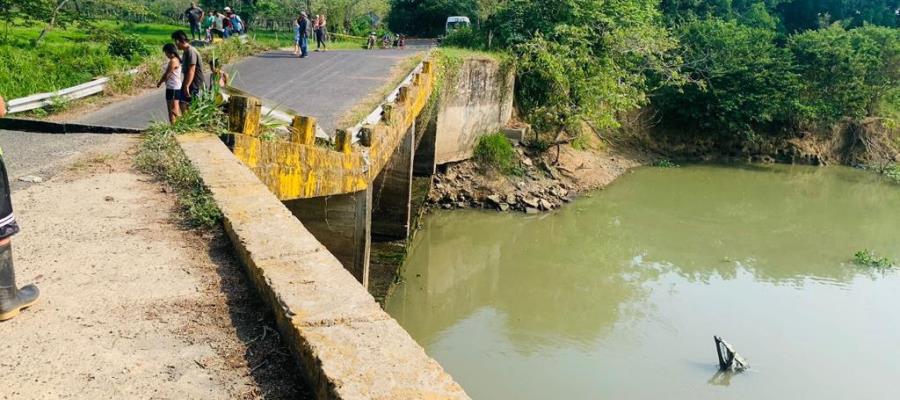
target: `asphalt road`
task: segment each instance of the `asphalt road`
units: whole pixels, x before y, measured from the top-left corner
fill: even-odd
[[[13,192],[33,184],[21,181],[20,178],[28,176],[37,176],[44,180],[51,178],[77,158],[102,150],[117,149],[123,149],[135,139],[136,135],[69,134],[63,135],[0,130],[0,146],[3,150],[3,157]]]
[[[392,69],[407,57],[428,47],[429,42],[402,50],[344,51],[312,52],[308,58],[300,59],[285,51],[275,51],[244,59],[232,67],[232,85],[267,101],[317,118],[321,128],[328,133],[333,132],[337,119],[356,104],[366,99],[374,91],[387,83]],[[129,140],[128,135],[105,135],[79,134],[57,135],[0,130],[0,146],[5,152],[4,158],[14,191],[30,185],[18,178],[31,175],[49,179],[76,158],[105,147],[122,146]],[[155,90],[115,103],[89,114],[73,118],[73,122],[96,125],[144,129],[152,123],[166,121],[167,115],[165,108],[163,90]]]
[[[288,51],[274,51],[242,60],[229,68],[232,76],[232,86],[266,100],[272,104],[285,107],[303,114],[315,117],[324,131],[330,134],[334,129],[338,118],[356,104],[364,100],[374,91],[388,82],[391,70],[403,60],[418,51],[424,50],[426,46],[412,46],[404,50],[343,51],[311,52],[309,57],[301,60]],[[166,113],[162,90],[156,90],[111,105],[91,114],[76,118],[73,122],[95,125],[145,129],[151,122],[166,121]]]
[[[388,83],[391,70],[417,50],[405,50],[341,51],[311,52],[309,57],[301,59],[286,51],[276,51],[245,59],[235,65],[233,69],[232,86],[273,103],[316,118],[320,127],[327,133],[333,132],[338,118],[356,104],[366,99],[372,92]]]

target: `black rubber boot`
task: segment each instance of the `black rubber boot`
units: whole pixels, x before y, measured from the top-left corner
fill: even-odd
[[[0,321],[4,321],[12,318],[18,315],[22,309],[29,307],[37,301],[39,296],[39,291],[37,287],[33,285],[29,285],[22,288],[18,289],[15,282],[15,275],[12,256],[11,243],[0,246]]]

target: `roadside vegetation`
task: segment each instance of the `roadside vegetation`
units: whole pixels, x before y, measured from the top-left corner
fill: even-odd
[[[195,100],[190,109],[175,124],[159,123],[152,125],[145,133],[135,160],[136,167],[143,172],[150,174],[164,182],[176,192],[184,224],[193,228],[208,229],[217,225],[221,220],[222,215],[211,194],[205,186],[198,172],[190,163],[177,143],[176,135],[193,132],[209,132],[221,134],[228,133],[225,124],[227,117],[215,101],[217,94],[210,92]]]
[[[58,0],[21,1],[0,1],[0,56],[5,60],[0,65],[0,95],[9,100],[39,93],[51,92],[84,83],[102,76],[112,76],[120,83],[111,85],[113,94],[128,93],[145,78],[129,76],[126,71],[139,67],[150,75],[157,75],[163,59],[160,49],[163,44],[171,42],[170,36],[173,31],[189,29],[182,15],[190,2],[169,0],[160,1],[86,0],[76,1]],[[329,12],[333,40],[329,43],[330,49],[363,49],[366,38],[371,25],[371,15],[383,15],[387,8],[386,0],[351,2],[331,0],[301,1],[271,0],[262,2],[235,2],[234,8],[248,24],[250,38],[258,49],[289,47],[293,45],[292,19],[310,3],[316,11]],[[224,7],[221,2],[199,1],[206,10]]]

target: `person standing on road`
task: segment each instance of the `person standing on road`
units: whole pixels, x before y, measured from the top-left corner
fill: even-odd
[[[326,41],[327,27],[326,28],[327,23],[325,15],[320,15],[316,17],[316,21],[314,25],[314,31],[316,39],[317,45],[316,51],[327,51]]]
[[[300,56],[300,47],[301,39],[300,30],[300,26],[299,22],[302,16],[298,16],[293,22],[294,38],[294,50],[293,54],[296,56]]]
[[[167,63],[163,68],[163,73],[160,79],[157,83],[157,87],[160,87],[164,82],[166,86],[165,96],[170,124],[174,124],[181,115],[180,108],[180,103],[182,96],[181,92],[183,79],[183,74],[181,64],[176,46],[170,43],[163,46],[163,51],[168,59]]]
[[[306,13],[302,12],[298,21],[298,28],[300,36],[300,52],[301,50],[300,58],[306,58],[308,55],[308,40],[309,36],[310,22]]]
[[[230,7],[225,7],[225,14],[222,18],[225,35],[226,39],[230,37],[233,33],[233,27],[229,15],[231,11]]]
[[[244,24],[242,20],[239,15],[237,15],[234,11],[229,9],[227,16],[231,22],[232,28],[232,34],[240,35],[244,33]]]
[[[211,30],[212,35],[223,39],[226,38],[226,33],[224,27],[224,17],[218,11],[214,11],[210,14],[213,18]]]
[[[192,101],[205,89],[202,58],[198,51],[191,45],[185,32],[181,31],[176,31],[171,36],[177,48],[182,51],[181,65],[183,74],[182,87],[182,109],[188,110]]]
[[[212,9],[212,12],[204,17],[203,22],[202,20],[201,28],[205,34],[205,39],[207,43],[212,43],[212,30],[215,20],[215,15],[216,11]]]
[[[36,303],[39,297],[39,290],[34,284],[20,288],[16,285],[12,254],[11,237],[17,233],[19,229],[13,213],[9,183],[5,165],[3,161],[3,152],[0,148],[0,321],[4,321],[17,316],[22,310],[31,306]],[[6,113],[5,101],[0,96],[0,118],[4,117]]]
[[[190,24],[191,34],[193,40],[198,40],[202,39],[200,24],[203,18],[204,14],[203,10],[196,5],[196,3],[191,3],[190,7],[186,10],[184,14]]]

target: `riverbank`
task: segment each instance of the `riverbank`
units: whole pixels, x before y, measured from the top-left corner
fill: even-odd
[[[433,187],[427,198],[427,207],[445,209],[493,209],[501,211],[518,211],[530,214],[557,209],[583,194],[606,186],[632,168],[652,162],[654,157],[623,146],[614,147],[604,142],[596,135],[573,144],[565,143],[553,146],[545,150],[515,145],[514,173],[506,173],[473,159],[442,166],[433,179]]]
[[[300,374],[276,330],[270,313],[264,308],[243,273],[221,228],[202,233],[183,229],[174,217],[177,202],[171,190],[131,167],[137,138],[120,137],[101,146],[79,149],[85,155],[57,167],[61,170],[41,182],[13,191],[13,199],[22,231],[13,241],[18,284],[36,283],[43,293],[39,303],[12,320],[1,324],[0,373],[8,378],[5,393],[13,398],[175,398],[311,398],[307,389],[292,378]],[[26,154],[7,147],[7,156],[20,158]],[[20,176],[21,170],[10,170],[12,176]],[[27,165],[25,159],[10,165]]]

